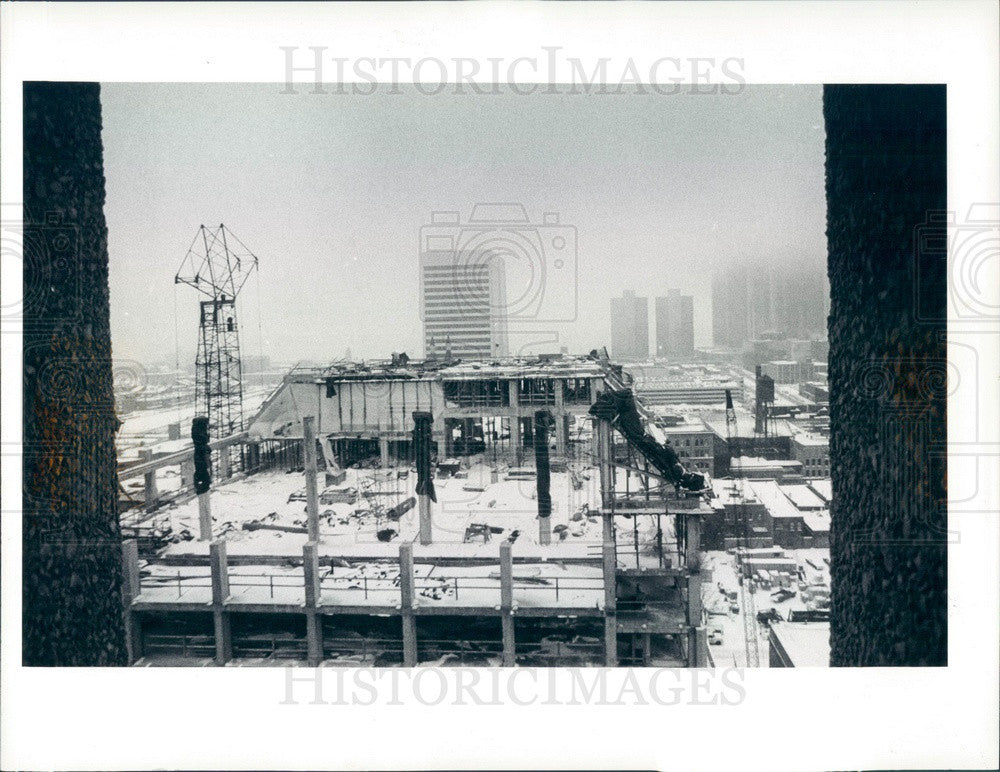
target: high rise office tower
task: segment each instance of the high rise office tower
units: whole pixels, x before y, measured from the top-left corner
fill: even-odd
[[[612,354],[616,358],[637,360],[647,358],[649,354],[649,342],[648,299],[644,297],[637,297],[633,291],[625,290],[621,298],[612,298],[610,302]]]
[[[694,335],[693,300],[691,296],[681,295],[678,289],[670,289],[666,297],[655,298],[656,356],[686,356],[694,353]]]
[[[460,251],[423,251],[420,256],[420,292],[425,356],[429,358],[457,358],[467,360],[490,360],[508,355],[505,276],[503,262],[499,260],[475,260]]]

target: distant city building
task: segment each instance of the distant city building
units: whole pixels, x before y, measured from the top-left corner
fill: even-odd
[[[793,459],[801,462],[804,477],[809,479],[830,477],[829,439],[822,437],[818,437],[803,433],[791,437],[791,454]]]
[[[827,283],[822,266],[814,266],[808,263],[766,259],[729,266],[714,275],[712,290],[714,346],[738,348],[748,341],[768,337],[823,337],[826,333],[826,318],[829,306]],[[813,354],[809,359],[820,358]]]
[[[617,359],[626,359],[639,360],[649,358],[649,338],[648,299],[644,297],[637,297],[633,291],[625,290],[621,298],[612,298],[610,302],[611,320],[611,355]]]
[[[693,300],[691,296],[681,295],[678,289],[670,289],[666,297],[655,298],[655,318],[656,356],[686,356],[694,353],[694,335]]]
[[[425,356],[429,358],[455,358],[469,360],[490,360],[508,355],[505,273],[502,260],[478,261],[461,252],[443,251],[423,251],[420,256],[420,281],[421,315],[423,322]]]

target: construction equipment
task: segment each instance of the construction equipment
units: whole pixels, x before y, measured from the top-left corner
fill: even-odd
[[[678,491],[682,489],[695,492],[703,490],[706,484],[704,475],[686,470],[680,462],[676,453],[669,444],[661,444],[644,428],[632,390],[624,387],[616,390],[607,391],[599,395],[589,411],[591,415],[608,422],[660,473],[653,475],[672,483]],[[652,474],[644,470],[637,470],[641,474]]]
[[[751,576],[744,576],[741,569],[739,583],[747,663],[747,667],[759,667],[759,646],[756,627],[757,615]],[[734,489],[737,506],[736,518],[737,530],[742,536],[740,540],[743,550],[736,549],[736,560],[740,561],[752,545],[751,538],[751,525],[745,504],[745,495],[742,477],[734,477]],[[732,399],[731,391],[727,389],[725,393],[726,407],[726,422],[727,444],[731,462],[735,453],[734,438],[739,436],[735,410]]]
[[[236,298],[251,272],[257,268],[257,258],[221,223],[217,228],[211,229],[201,225],[175,277],[175,283],[188,284],[210,299],[200,301],[199,340],[196,358],[196,414],[208,417],[210,439],[221,439],[243,431],[243,386],[236,309]],[[224,473],[231,471],[236,445],[218,450],[220,465]]]

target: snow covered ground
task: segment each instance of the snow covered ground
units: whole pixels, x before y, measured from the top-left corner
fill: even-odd
[[[598,558],[603,529],[599,515],[599,484],[596,469],[580,469],[581,489],[574,490],[568,473],[553,473],[551,479],[552,509],[551,523],[552,545],[540,546],[534,480],[505,480],[502,471],[494,483],[488,465],[478,463],[469,469],[467,478],[435,479],[438,502],[432,505],[433,544],[425,547],[415,545],[416,557],[484,558],[497,556],[500,543],[513,537],[514,557],[575,558]],[[304,474],[270,471],[218,486],[210,493],[215,537],[225,537],[229,554],[301,556],[306,535],[272,528],[306,528],[306,502],[297,497],[305,488]],[[320,504],[320,554],[372,558],[397,558],[400,541],[412,541],[418,537],[419,520],[416,506],[394,521],[387,511],[415,495],[416,473],[399,478],[395,470],[349,470],[344,484],[360,491],[356,503]],[[163,510],[175,533],[198,533],[198,507],[196,499]],[[207,554],[208,544],[192,540],[169,545],[167,555]],[[465,540],[467,529],[477,524],[491,530],[488,542],[479,536]],[[389,542],[380,540],[378,534],[388,528],[394,532]],[[269,528],[246,530],[244,524],[262,524]],[[323,491],[324,477],[318,474],[318,490]]]

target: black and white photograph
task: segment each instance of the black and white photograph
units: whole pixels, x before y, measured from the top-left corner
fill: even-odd
[[[1000,289],[997,6],[987,3],[852,3],[358,3],[4,4],[3,13],[3,723],[4,769],[323,768],[991,769],[997,764]]]

